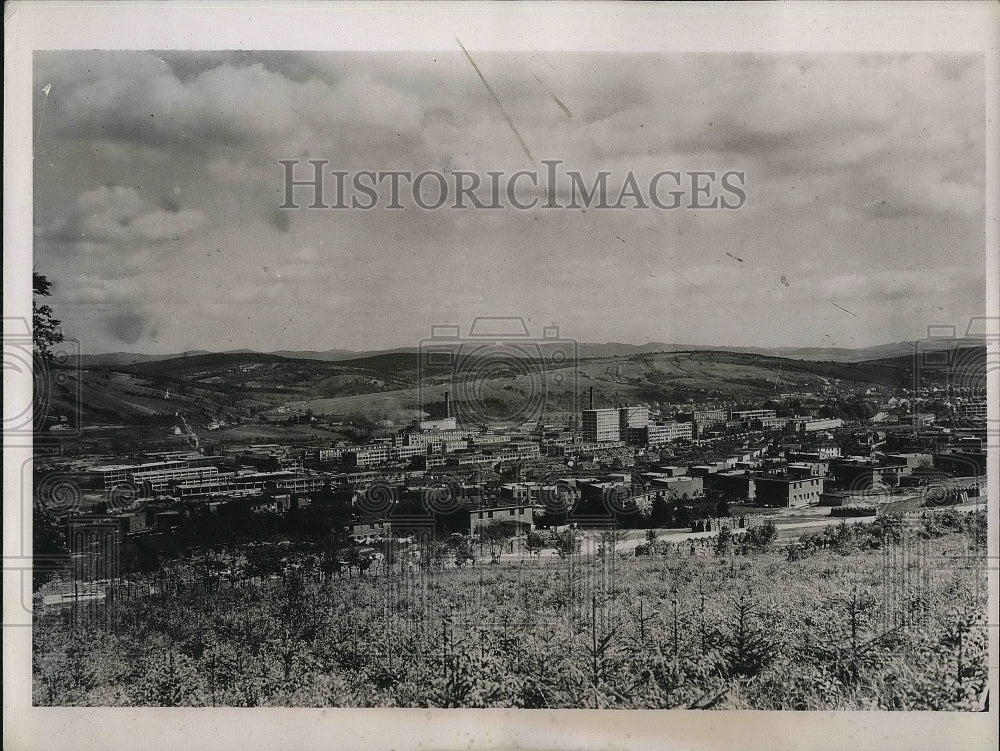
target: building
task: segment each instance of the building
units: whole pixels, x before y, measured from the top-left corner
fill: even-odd
[[[325,462],[338,461],[342,458],[345,451],[345,446],[333,446],[329,447],[323,447],[307,450],[305,458],[310,461],[320,463]]]
[[[729,419],[744,422],[748,422],[758,420],[762,420],[776,417],[776,411],[773,409],[752,409],[750,410],[732,410],[729,414]]]
[[[829,462],[824,461],[804,462],[794,462],[788,464],[786,470],[789,475],[796,478],[803,477],[825,477],[829,469]]]
[[[375,517],[368,517],[352,521],[350,525],[350,533],[356,542],[360,542],[374,538],[390,537],[392,529],[390,522],[383,518]]]
[[[805,433],[832,430],[842,427],[845,422],[839,418],[794,418],[788,421],[793,431],[799,433]]]
[[[280,471],[271,473],[222,473],[203,479],[177,483],[174,487],[173,493],[179,500],[192,500],[201,498],[225,495],[235,498],[248,496],[261,495],[266,491],[303,492],[319,490],[325,483],[325,479],[319,475],[300,475],[292,472]]]
[[[823,491],[824,479],[820,477],[800,478],[785,476],[777,476],[755,475],[754,479],[756,502],[760,506],[792,508],[813,504],[817,504]]]
[[[693,436],[693,422],[677,422],[672,421],[658,424],[652,424],[639,428],[630,428],[628,434],[629,441],[639,445],[651,447],[663,445],[681,439],[691,440]]]
[[[502,444],[487,448],[483,453],[484,456],[489,456],[493,462],[504,461],[518,461],[537,458],[541,456],[539,443],[527,442],[515,442],[513,441],[506,444]]]
[[[96,466],[90,468],[90,474],[95,487],[99,489],[108,490],[122,484],[132,482],[132,475],[137,472],[150,472],[186,468],[190,465],[187,460],[170,460],[138,464],[119,464]]]
[[[427,432],[455,430],[457,427],[456,417],[447,417],[442,419],[430,420],[425,420],[419,421],[417,426],[420,431]]]
[[[727,418],[727,411],[722,409],[712,409],[708,410],[696,410],[690,413],[685,413],[684,416],[689,416],[691,421],[701,425],[711,425],[717,423],[725,422]],[[678,413],[678,419],[682,419],[682,414]]]
[[[266,487],[270,490],[287,493],[305,493],[316,492],[322,489],[326,485],[327,481],[325,477],[321,475],[312,475],[296,474],[293,476],[269,481]]]
[[[427,470],[444,467],[446,463],[446,457],[442,454],[420,454],[412,458],[412,465],[418,469]]]
[[[135,471],[131,473],[131,480],[143,489],[144,493],[148,495],[165,492],[176,483],[194,480],[209,479],[219,474],[218,469],[212,465],[202,467],[182,467],[167,469],[157,469],[145,471]]]
[[[971,401],[958,404],[953,407],[952,411],[953,417],[969,420],[987,420],[987,403],[985,399],[983,400]]]
[[[886,504],[894,500],[893,496],[878,492],[831,490],[822,492],[819,499],[819,505],[826,507],[838,507],[876,503],[881,504]]]
[[[619,409],[587,409],[582,412],[582,433],[584,442],[596,442],[596,443],[622,440]]]
[[[933,458],[934,467],[953,476],[972,477],[986,476],[986,459],[987,455],[985,451],[955,451],[955,452],[935,454]]]
[[[627,405],[619,409],[619,420],[620,436],[625,436],[630,428],[645,428],[649,423],[650,419],[648,407],[642,406],[629,406]]]
[[[531,530],[533,523],[533,515],[534,507],[526,503],[515,503],[488,507],[480,506],[468,508],[469,518],[469,534],[476,535],[480,529],[495,521],[508,522],[514,524],[519,535]]]
[[[389,462],[392,447],[387,444],[372,444],[367,446],[361,447],[344,453],[345,459],[354,466],[363,467],[377,466]]]
[[[839,446],[821,446],[809,451],[794,451],[790,450],[785,453],[786,459],[790,462],[818,462],[840,457],[841,455],[841,450]]]
[[[750,424],[753,429],[765,430],[782,429],[788,425],[789,418],[785,417],[772,416],[770,417],[762,417],[751,420]]]
[[[670,500],[701,497],[704,493],[705,483],[703,477],[687,476],[670,477],[662,476],[649,476],[649,484],[653,489],[665,491],[665,497]]]
[[[704,479],[706,488],[714,496],[728,499],[738,502],[754,503],[756,496],[756,484],[753,476],[750,472],[743,470],[729,470],[708,475]]]
[[[900,414],[897,421],[901,424],[910,425],[917,429],[934,423],[936,419],[935,414],[928,412],[917,412],[909,414]]]

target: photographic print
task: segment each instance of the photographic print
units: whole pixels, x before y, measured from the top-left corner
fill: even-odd
[[[440,49],[50,48],[31,52],[31,321],[5,317],[4,357],[33,370],[33,401],[5,424],[5,436],[25,437],[31,454],[14,468],[30,519],[29,690],[33,707],[695,710],[982,713],[990,711],[990,593],[995,422],[995,260],[987,244],[990,174],[988,59],[981,51],[579,49],[483,46],[458,33]]]

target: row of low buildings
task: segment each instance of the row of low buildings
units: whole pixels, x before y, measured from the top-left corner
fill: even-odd
[[[739,502],[772,507],[793,507],[809,505],[840,505],[845,495],[889,493],[896,488],[918,487],[939,482],[944,478],[972,478],[975,493],[986,475],[986,454],[982,451],[950,451],[935,453],[914,452],[900,453],[873,453],[867,456],[840,456],[831,449],[806,452],[790,451],[779,456],[751,462],[739,462],[732,466],[710,466],[692,467],[690,471],[704,476],[706,493]]]
[[[679,440],[692,440],[735,429],[752,430],[781,430],[792,433],[803,434],[834,430],[842,427],[844,423],[840,418],[778,417],[774,409],[756,409],[734,410],[716,409],[678,412],[673,420],[651,421],[648,407],[642,406],[626,406],[618,408],[588,409],[582,411],[581,422],[583,441],[623,441],[640,446],[656,447]]]
[[[440,488],[425,485],[410,475],[363,472],[342,474],[279,472],[213,472],[200,479],[178,481],[170,488],[170,500],[148,501],[114,515],[122,535],[167,532],[181,524],[185,515],[196,513],[228,513],[227,509],[245,507],[251,511],[284,514],[312,503],[321,488],[333,488],[332,496],[348,503],[356,512],[350,530],[357,538],[415,534],[435,530],[444,518],[447,530],[473,534],[495,520],[510,523],[513,532],[527,532],[537,521],[537,515],[556,509],[585,509],[573,520],[594,517],[599,524],[609,513],[647,511],[656,499],[676,503],[717,498],[766,507],[832,506],[849,505],[861,493],[868,501],[882,493],[887,500],[892,487],[959,475],[961,480],[952,479],[947,487],[964,498],[979,495],[984,481],[986,452],[973,450],[934,453],[877,453],[868,457],[842,456],[834,445],[806,450],[784,450],[770,446],[695,465],[663,465],[635,473],[606,473],[591,477],[566,477],[539,482],[519,482],[488,486],[471,482],[453,487],[453,503],[442,516],[435,516],[435,498]],[[393,489],[390,506],[375,514],[363,500],[374,479],[383,484],[391,481]],[[175,472],[202,467],[149,467],[136,464],[131,479],[155,472]]]

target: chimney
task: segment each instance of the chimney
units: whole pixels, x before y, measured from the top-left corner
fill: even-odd
[[[445,414],[446,419],[451,417],[450,408],[450,394],[447,390],[444,394]]]
[[[594,410],[594,387],[591,385],[589,389],[589,409]]]

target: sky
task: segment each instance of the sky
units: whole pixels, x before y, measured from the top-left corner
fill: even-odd
[[[436,53],[158,52],[58,51],[35,53],[34,266],[53,282],[52,308],[85,353],[415,347],[430,335],[431,325],[454,324],[466,331],[476,316],[521,316],[533,335],[555,324],[563,338],[585,342],[657,342],[728,346],[863,346],[921,338],[929,324],[963,324],[985,309],[984,199],[986,179],[983,59],[972,55],[501,53],[461,49]],[[374,209],[283,209],[285,160],[328,159],[328,168],[348,172],[395,170],[486,173],[546,170],[541,161],[554,158],[592,183],[601,170],[610,172],[612,202],[629,171],[645,186],[658,171],[742,171],[746,199],[738,209],[581,208],[423,209],[410,200],[390,211],[384,186]]]

